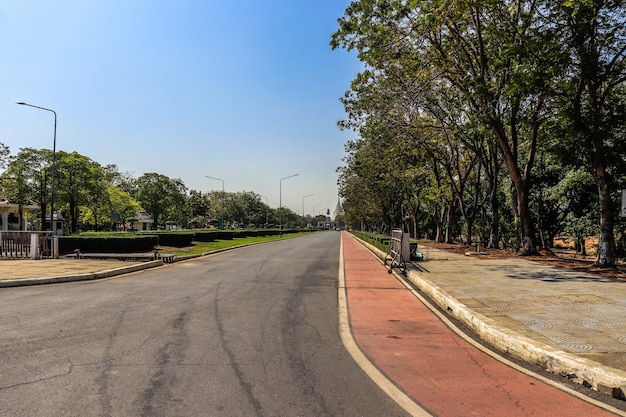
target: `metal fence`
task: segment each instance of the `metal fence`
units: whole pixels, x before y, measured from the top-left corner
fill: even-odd
[[[54,258],[58,257],[58,246],[57,239],[52,232],[16,231],[0,231],[0,259],[31,259]]]

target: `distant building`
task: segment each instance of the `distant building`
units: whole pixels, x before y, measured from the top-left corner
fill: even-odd
[[[343,226],[338,222],[336,220],[337,217],[343,215],[344,213],[339,197],[338,199],[336,207],[333,212],[333,218],[330,217],[330,209],[326,209],[326,215],[325,220],[317,222],[317,228],[322,229],[327,229],[331,230],[339,228]]]
[[[136,218],[128,219],[129,228],[133,230],[151,230],[151,225],[155,222],[148,213],[144,210],[140,210],[137,214]]]
[[[54,228],[55,234],[59,236],[63,236],[65,220],[60,211],[54,211],[53,215],[54,217]],[[50,225],[50,213],[46,213],[45,218],[44,230],[51,230]]]
[[[338,217],[344,214],[344,212],[343,208],[341,204],[340,198],[338,197],[337,203],[336,207],[333,212],[333,219],[335,219],[336,221],[337,217]]]

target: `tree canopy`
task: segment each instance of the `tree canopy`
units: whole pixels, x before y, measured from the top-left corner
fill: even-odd
[[[356,130],[360,138],[347,144],[345,165],[339,169],[342,196],[346,199],[346,217],[369,227],[397,227],[410,220],[415,231],[427,229],[436,240],[449,240],[462,235],[468,243],[477,234],[491,246],[510,245],[529,255],[547,241],[542,239],[552,227],[554,207],[537,197],[559,181],[537,164],[549,158],[562,172],[584,166],[594,180],[598,189],[594,214],[601,228],[597,265],[610,266],[614,264],[615,199],[620,185],[614,181],[624,165],[624,56],[626,52],[625,5],[624,1],[523,1],[361,0],[352,2],[338,21],[340,27],[331,37],[331,47],[355,50],[366,68],[356,76],[342,100],[348,116],[339,127]],[[368,193],[372,204],[357,204]],[[359,212],[367,207],[373,208],[370,213]]]
[[[231,193],[215,192],[203,193],[196,190],[189,190],[181,179],[168,177],[159,173],[147,173],[135,178],[132,173],[120,172],[115,165],[102,165],[88,157],[75,152],[58,151],[56,155],[55,174],[55,210],[61,212],[66,221],[65,232],[71,234],[88,230],[123,230],[140,210],[146,210],[154,220],[153,227],[163,229],[169,227],[209,227],[217,225],[217,219],[224,217],[226,227],[247,227],[252,225],[262,227],[273,227],[279,224],[277,209],[273,209],[263,202],[260,195],[249,191]],[[24,205],[33,203],[39,205],[39,218],[29,227],[37,229],[45,227],[52,198],[52,151],[44,149],[22,148],[17,154],[11,155],[8,148],[0,143],[0,162],[6,160],[6,166],[0,177],[1,194],[13,203]],[[305,219],[291,210],[283,208],[284,223],[300,226],[302,222],[313,222],[312,215]]]

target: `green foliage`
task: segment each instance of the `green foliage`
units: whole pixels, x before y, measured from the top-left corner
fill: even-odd
[[[57,198],[55,202],[55,208],[62,210],[69,224],[69,230],[70,234],[76,233],[81,219],[81,208],[92,207],[98,207],[107,195],[107,185],[104,179],[104,172],[101,166],[91,159],[77,153],[57,152],[55,184],[55,190]]]
[[[235,238],[235,233],[234,231],[220,230],[216,232],[216,239],[219,240],[231,240]]]
[[[355,50],[366,68],[356,76],[342,100],[348,119],[338,123],[341,128],[356,130],[360,138],[346,145],[347,156],[339,172],[346,222],[357,228],[383,231],[407,222],[415,236],[425,230],[437,240],[448,240],[463,231],[466,242],[477,235],[488,235],[489,246],[519,244],[527,254],[533,250],[538,232],[547,243],[569,223],[598,212],[602,240],[611,243],[618,177],[623,184],[626,149],[623,122],[625,108],[626,52],[626,5],[622,2],[529,2],[521,0],[444,2],[428,0],[363,0],[349,4],[331,40],[331,47]],[[590,202],[587,192],[570,194],[571,202],[552,198],[564,173],[582,166],[591,173],[597,190],[597,204]],[[609,265],[612,254],[607,249],[601,264]],[[418,219],[432,219],[420,225]]]
[[[10,148],[3,143],[0,143],[0,169],[5,169],[8,162],[9,155],[10,155]]]
[[[388,252],[390,248],[391,242],[391,238],[388,236],[375,233],[371,233],[358,231],[351,231],[351,233],[360,239],[366,242],[371,244],[379,249],[384,252]]]
[[[181,209],[185,200],[185,196],[186,188],[181,180],[177,179],[172,179],[164,175],[156,173],[146,173],[137,179],[136,184],[136,198],[140,203],[144,209],[148,211],[154,220],[154,227],[164,226],[166,221],[170,219],[175,219],[182,214]]]
[[[194,239],[194,232],[178,232],[156,231],[147,231],[145,232],[139,232],[140,235],[154,236],[158,236],[158,243],[160,246],[183,247],[191,246]]]
[[[196,231],[195,234],[194,240],[197,242],[211,242],[217,240],[217,232],[215,231]]]

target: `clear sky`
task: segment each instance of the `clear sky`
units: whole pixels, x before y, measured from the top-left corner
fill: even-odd
[[[57,111],[57,150],[76,151],[103,165],[112,164],[136,177],[150,171],[181,179],[189,188],[201,191],[221,190],[222,184],[205,176],[222,178],[227,192],[252,191],[267,197],[270,207],[278,207],[280,179],[298,172],[299,176],[282,181],[282,205],[301,213],[303,196],[306,214],[334,209],[337,201],[337,167],[341,164],[345,142],[355,137],[355,132],[341,132],[335,123],[346,116],[339,100],[361,67],[355,55],[342,50],[331,51],[329,40],[350,0],[60,0],[5,1],[0,8],[0,139],[15,155],[21,147],[52,148],[54,114],[13,103],[21,101]]]

